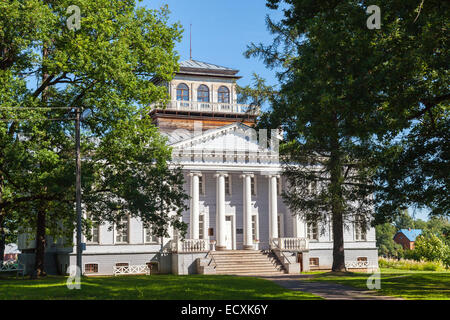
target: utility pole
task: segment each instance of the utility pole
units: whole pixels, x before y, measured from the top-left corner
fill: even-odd
[[[80,139],[80,118],[81,116],[80,107],[76,107],[76,123],[75,127],[76,151],[76,204],[77,226],[77,233],[76,237],[77,243],[77,254],[76,259],[79,275],[81,275],[82,271],[82,249],[83,251],[81,240],[82,232],[81,223],[82,225],[81,212],[81,166],[81,162]]]

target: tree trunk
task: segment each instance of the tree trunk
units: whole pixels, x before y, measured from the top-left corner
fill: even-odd
[[[5,248],[6,244],[6,237],[4,229],[5,218],[4,215],[4,209],[0,209],[0,266],[3,265]],[[3,177],[4,176],[0,175],[0,203],[2,202],[3,186]]]
[[[38,208],[37,222],[36,233],[36,238],[35,261],[35,269],[33,275],[32,273],[32,278],[44,277],[46,274],[44,268],[45,255],[46,237],[46,211],[44,206],[41,203]]]
[[[6,244],[6,236],[4,228],[4,217],[1,211],[0,213],[0,266],[3,265],[5,248]]]
[[[46,239],[46,208],[43,202],[38,202],[38,208],[36,226],[36,238],[35,261],[35,267],[34,271],[31,275],[31,278],[37,278],[46,276],[44,268],[45,253]],[[41,99],[43,106],[46,106],[48,98],[48,87],[46,87],[42,93]],[[42,83],[45,83],[49,76],[48,72],[45,66],[43,66],[42,71]],[[44,43],[42,51],[42,57],[47,58],[49,54],[48,43]],[[44,132],[44,140],[46,140],[46,135]]]
[[[331,183],[330,188],[332,200],[332,212],[333,234],[333,260],[332,271],[337,272],[345,272],[345,254],[344,250],[343,219],[344,212],[342,188],[343,175],[341,161],[341,156],[339,150],[339,143],[336,137],[331,153],[330,166],[330,173]]]
[[[333,209],[332,217],[333,229],[333,260],[332,271],[338,272],[342,272],[346,270],[345,267],[344,239],[343,234],[343,217],[342,212]]]

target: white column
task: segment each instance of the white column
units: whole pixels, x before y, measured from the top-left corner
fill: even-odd
[[[245,173],[241,176],[243,179],[243,216],[244,222],[243,220],[244,232],[244,241],[243,248],[248,250],[252,250],[254,246],[253,245],[252,222],[252,218],[251,195],[251,179],[254,175],[250,173]]]
[[[269,238],[274,239],[278,238],[278,223],[277,200],[277,196],[278,198],[277,189],[277,175],[270,175],[269,177],[268,175],[269,181]]]
[[[192,239],[199,239],[199,178],[201,174],[197,172],[190,173],[191,179],[191,199],[190,222],[191,220],[190,231],[191,232],[190,237]]]
[[[216,250],[222,250],[226,249],[225,238],[225,225],[226,221],[225,216],[225,178],[227,174],[222,172],[218,172],[215,176],[217,180],[216,181],[216,227],[217,231],[216,240],[217,241],[216,246]]]

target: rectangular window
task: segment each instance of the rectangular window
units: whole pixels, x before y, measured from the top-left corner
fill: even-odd
[[[310,258],[309,261],[310,267],[319,267],[319,258]]]
[[[204,215],[199,215],[199,239],[204,239]]]
[[[225,192],[227,195],[231,195],[231,178],[230,176],[226,176],[225,179]]]
[[[367,262],[367,257],[357,257],[357,262]]]
[[[98,244],[99,242],[99,223],[97,222],[92,221],[92,227],[90,230],[90,235],[91,239],[86,241],[87,243],[94,244]],[[91,219],[90,215],[89,217],[88,215],[88,219]]]
[[[153,235],[151,228],[144,228],[144,235],[145,243],[158,243],[158,237]]]
[[[364,223],[361,219],[357,219],[355,222],[354,227],[355,225],[355,240],[358,241],[366,241],[366,227]]]
[[[116,226],[116,243],[128,243],[129,239],[129,218],[128,216],[121,219],[121,221],[120,226]]]
[[[331,217],[330,220],[329,229],[330,241],[333,241],[333,223]]]
[[[258,239],[257,236],[257,217],[256,215],[252,215],[252,234],[253,240],[257,240]]]
[[[251,193],[252,195],[256,195],[256,176],[252,176],[254,177],[251,177]]]
[[[129,263],[116,263],[116,267],[125,267],[129,266]]]
[[[282,181],[281,177],[278,177],[277,180],[277,194],[280,195],[282,194]]]
[[[208,236],[214,236],[214,228],[209,228],[208,231]]]
[[[309,185],[309,193],[312,194],[316,194],[317,192],[317,181],[312,181]]]
[[[98,273],[98,264],[85,264],[85,273]]]
[[[204,195],[205,193],[204,185],[203,180],[203,176],[199,176],[198,179],[199,177],[199,191],[201,195]]]
[[[307,226],[307,238],[310,240],[318,240],[318,225],[315,221],[315,223],[308,223]]]
[[[282,237],[283,235],[282,231],[283,229],[283,220],[281,215],[280,214],[277,216],[278,236],[278,237]]]

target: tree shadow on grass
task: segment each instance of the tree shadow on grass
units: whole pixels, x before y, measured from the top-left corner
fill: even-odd
[[[208,300],[212,299],[223,300],[246,299],[250,300],[277,299],[318,299],[310,294],[288,290],[268,280],[246,277],[222,276],[205,276],[197,275],[185,276],[163,275],[147,276],[94,277],[83,277],[80,290],[75,289],[69,290],[66,285],[66,277],[55,277],[51,276],[36,280],[19,280],[11,279],[1,282],[0,299],[54,299],[58,300],[95,299],[137,299],[160,300]]]
[[[400,272],[396,270],[392,272],[384,271],[380,272],[381,280],[381,289],[373,292],[380,295],[386,295],[400,297],[408,299],[450,299],[450,273],[446,272],[412,272],[410,271]],[[367,289],[367,279],[373,274],[369,273],[343,273],[327,272],[314,277],[311,281],[328,281],[353,287],[363,289]]]

